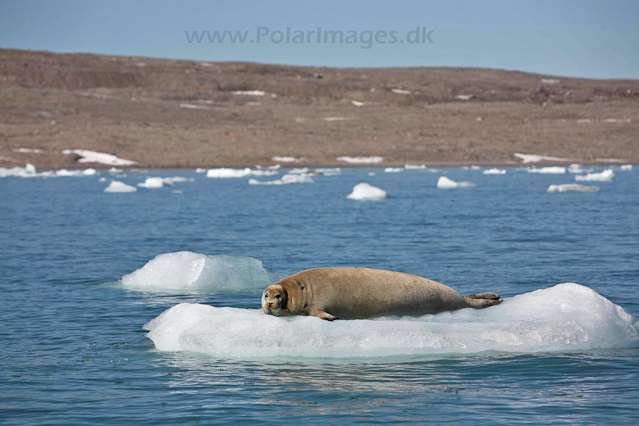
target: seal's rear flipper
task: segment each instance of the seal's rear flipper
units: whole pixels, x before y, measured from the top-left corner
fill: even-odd
[[[470,295],[465,298],[469,306],[476,309],[481,309],[500,304],[502,301],[498,295],[493,293],[482,293]]]
[[[311,309],[309,313],[309,315],[317,317],[323,319],[323,320],[332,321],[336,320],[337,318],[330,314],[324,311],[316,309]]]

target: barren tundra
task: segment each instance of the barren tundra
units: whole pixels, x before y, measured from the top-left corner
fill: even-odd
[[[611,158],[639,164],[639,80],[592,80],[560,77],[501,70],[461,68],[420,68],[346,69],[236,63],[224,63],[9,50],[0,50],[0,168],[32,163],[39,167],[87,167],[90,163],[77,163],[79,156],[61,154],[62,149],[84,149],[107,153],[150,167],[248,166],[273,163],[273,156],[291,156],[304,159],[295,165],[339,165],[338,156],[383,156],[384,160],[376,165],[430,164],[435,165],[472,164],[493,165],[522,163],[513,153],[539,154],[567,159],[563,162],[599,163]]]

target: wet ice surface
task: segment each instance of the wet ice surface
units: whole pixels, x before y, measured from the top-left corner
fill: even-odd
[[[535,174],[509,167],[505,176],[484,176],[481,171],[445,168],[434,174],[425,172],[383,173],[383,168],[341,169],[341,176],[313,176],[314,185],[248,186],[249,177],[214,180],[188,170],[132,172],[117,180],[134,187],[149,177],[185,176],[196,180],[120,196],[102,192],[108,183],[98,181],[107,174],[64,179],[1,178],[0,263],[0,321],[2,328],[0,410],[15,423],[122,423],[125,418],[141,423],[202,423],[276,420],[304,422],[397,422],[513,423],[517,421],[636,424],[639,375],[639,350],[618,345],[624,321],[615,304],[636,318],[639,314],[637,255],[639,251],[639,172],[635,169],[618,173],[596,193],[546,194],[549,185],[575,184],[574,174]],[[162,291],[126,288],[119,280],[161,254],[182,251],[212,256],[237,256],[257,259],[265,270],[287,275],[310,267],[333,266],[374,267],[412,273],[438,280],[465,294],[487,291],[499,293],[507,302],[483,311],[465,311],[424,319],[384,319],[369,321],[378,328],[359,327],[351,322],[323,322],[314,318],[281,318],[258,316],[261,284],[241,280],[241,288]],[[250,329],[265,352],[273,341],[302,338],[299,327],[307,332],[297,351],[318,348],[318,358],[295,354],[253,358],[188,351],[159,351],[142,327],[183,302],[214,312],[191,330],[184,328],[180,345],[210,343],[206,321],[217,321],[217,315],[245,315]],[[355,202],[345,197],[363,180],[389,193],[384,202]],[[585,297],[549,293],[557,283],[576,282],[602,296],[588,296],[583,307],[573,301]],[[435,185],[442,174],[455,182],[472,181],[478,186],[469,190],[440,191]],[[375,350],[394,352],[381,357],[341,355],[339,341],[361,351],[368,345]],[[274,320],[285,325],[280,330],[256,333]],[[323,356],[319,338],[334,345],[329,358]],[[425,353],[440,334],[440,353]],[[523,307],[537,306],[537,318],[529,318]],[[545,295],[554,295],[558,303],[544,308]],[[220,342],[232,335],[223,322]],[[609,349],[592,349],[597,341]],[[449,349],[466,343],[466,351]],[[226,345],[239,353],[242,345]]]

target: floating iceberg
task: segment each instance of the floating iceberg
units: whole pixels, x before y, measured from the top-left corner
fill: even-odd
[[[401,168],[397,168],[389,167],[387,168],[385,168],[384,171],[386,173],[396,173],[401,172],[405,169]]]
[[[483,171],[483,174],[486,175],[501,175],[506,174],[506,170],[505,169],[501,169],[493,168],[492,169],[488,169]]]
[[[615,178],[614,172],[610,169],[597,173],[590,173],[584,176],[582,175],[576,175],[575,178],[576,181],[594,181],[609,182],[614,180]]]
[[[373,186],[367,183],[361,183],[354,186],[352,193],[347,196],[349,199],[365,201],[368,200],[381,200],[387,198],[387,192],[379,188]]]
[[[104,189],[104,192],[109,193],[125,193],[136,192],[138,188],[131,186],[119,181],[112,181],[109,185],[109,186]]]
[[[547,192],[552,193],[575,192],[598,192],[600,188],[593,186],[589,186],[577,184],[561,184],[559,185],[550,185],[547,190]]]
[[[427,169],[427,166],[425,165],[415,165],[407,164],[403,167],[407,170],[420,170]]]
[[[428,356],[446,354],[469,354],[491,351],[516,353],[555,352],[582,350],[639,347],[639,321],[624,310],[589,288],[573,283],[566,283],[506,299],[501,305],[482,310],[465,309],[415,318],[401,317],[329,322],[310,316],[278,317],[266,315],[259,309],[244,309],[182,303],[167,310],[144,326],[158,351],[186,351],[205,354],[216,357],[242,359],[268,357],[349,358],[358,357],[409,356]]]
[[[162,178],[160,177],[150,177],[146,179],[144,183],[138,183],[138,186],[141,187],[152,189],[162,188],[164,186],[164,182]]]
[[[191,179],[184,177],[178,176],[174,176],[176,177],[172,177],[162,178],[163,183],[169,185],[173,185],[174,183],[185,182],[194,181],[193,177]]]
[[[527,172],[531,173],[550,174],[563,174],[567,173],[567,171],[565,167],[554,166],[554,167],[531,168],[527,168]]]
[[[214,292],[234,290],[248,290],[259,289],[256,304],[259,304],[259,291],[267,286],[276,282],[282,277],[278,274],[272,273],[264,269],[261,261],[250,257],[221,255],[217,256],[211,256],[185,251],[158,255],[141,268],[123,277],[121,281],[123,286],[130,289],[145,291],[170,292]]]
[[[631,171],[633,168],[633,166],[629,164],[627,165],[622,165],[620,166],[620,170],[625,171]]]
[[[471,182],[456,182],[442,175],[437,182],[437,188],[444,189],[463,188],[476,186],[476,184]]]
[[[97,172],[96,170],[92,168],[89,168],[82,171],[82,174],[86,176],[92,176],[97,174]]]
[[[317,174],[320,174],[324,176],[337,176],[341,174],[341,169],[339,168],[318,168],[313,171],[313,172]]]
[[[120,159],[114,155],[87,150],[79,149],[67,149],[62,151],[63,154],[72,154],[74,153],[82,157],[78,161],[82,163],[98,163],[110,165],[115,166],[124,166],[137,164],[136,162],[128,160]]]
[[[380,156],[362,157],[356,157],[342,156],[337,158],[338,161],[340,161],[352,164],[371,164],[378,163],[382,162],[384,158]]]
[[[573,174],[590,172],[593,170],[591,169],[583,169],[582,165],[578,164],[571,164],[568,168],[568,172]]]
[[[207,171],[207,169],[203,168],[196,168],[195,172],[198,173],[206,173]]]
[[[249,179],[248,183],[251,185],[283,185],[303,183],[314,183],[313,179],[309,175],[303,174],[285,174],[281,179],[268,181],[260,181],[256,179]]]

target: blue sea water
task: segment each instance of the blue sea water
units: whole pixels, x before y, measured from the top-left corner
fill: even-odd
[[[382,357],[323,357],[321,343],[315,357],[218,357],[206,353],[158,351],[143,326],[174,305],[184,302],[256,310],[262,290],[247,287],[234,291],[134,291],[118,282],[159,254],[186,251],[211,255],[249,256],[261,260],[267,270],[286,275],[308,268],[327,266],[359,266],[407,272],[443,282],[463,294],[490,291],[507,298],[566,282],[579,282],[639,318],[639,172],[618,172],[615,182],[592,182],[602,189],[597,193],[546,194],[549,184],[574,183],[574,175],[539,175],[509,167],[507,175],[482,175],[480,171],[449,168],[435,174],[420,170],[385,174],[381,169],[343,169],[341,176],[315,178],[315,184],[250,186],[245,179],[210,179],[189,170],[167,170],[131,173],[121,181],[134,185],[148,176],[185,176],[196,180],[160,189],[143,189],[131,194],[107,194],[97,177],[67,178],[0,178],[0,422],[9,424],[230,423],[263,421],[324,423],[401,423],[406,422],[635,424],[639,422],[639,347],[541,351],[487,350],[475,353],[411,354]],[[361,202],[345,199],[356,183],[367,182],[388,191],[389,199],[375,202]],[[434,186],[442,173],[456,181],[473,181],[479,186],[445,191]],[[341,327],[338,322],[320,325]]]

